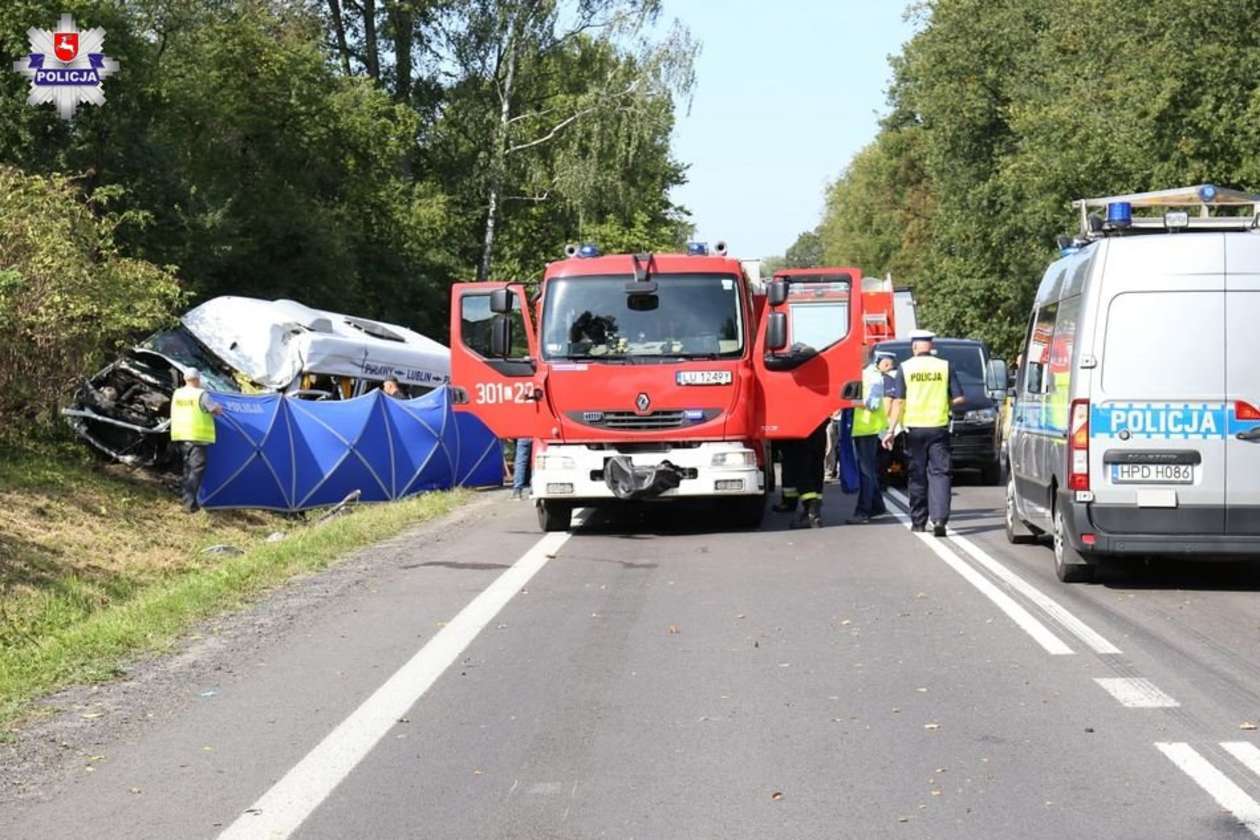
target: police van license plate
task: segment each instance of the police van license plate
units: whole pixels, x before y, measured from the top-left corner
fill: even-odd
[[[1111,465],[1111,480],[1113,484],[1192,484],[1194,480],[1194,466],[1190,464],[1157,464],[1126,463]]]

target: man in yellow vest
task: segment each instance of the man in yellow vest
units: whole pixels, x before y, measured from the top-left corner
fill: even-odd
[[[890,430],[900,422],[907,428],[906,447],[908,466],[908,491],[913,531],[924,532],[930,518],[935,536],[944,538],[950,514],[951,494],[951,461],[949,444],[951,409],[965,402],[963,389],[950,363],[932,353],[934,334],[925,330],[915,330],[910,336],[913,356],[902,363],[894,382],[893,399],[887,420]],[[892,447],[892,434],[886,430],[883,446]]]
[[[182,499],[185,511],[191,514],[199,509],[197,497],[207,464],[206,448],[215,441],[214,416],[222,414],[223,408],[213,401],[202,387],[200,372],[194,369],[185,372],[185,384],[174,392],[171,402],[171,418],[170,433],[172,442],[181,448],[183,457],[183,473],[181,485]]]
[[[859,486],[857,502],[853,516],[847,520],[847,524],[865,524],[873,518],[884,515],[886,510],[880,488],[878,456],[880,449],[880,440],[887,428],[886,412],[884,406],[884,377],[879,365],[888,364],[892,354],[876,354],[874,348],[870,348],[869,363],[862,373],[861,405],[854,409],[852,432],[852,437],[859,465]]]

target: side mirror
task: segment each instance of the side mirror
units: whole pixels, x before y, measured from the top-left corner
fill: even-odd
[[[774,353],[787,347],[787,318],[784,312],[770,312],[767,317],[765,340],[765,349]]]
[[[786,281],[782,280],[772,280],[767,287],[767,301],[770,306],[775,307],[782,305],[788,299],[788,285]]]
[[[987,388],[992,391],[1001,391],[1008,387],[1008,383],[1010,378],[1008,368],[1005,360],[999,359],[989,359],[987,367]]]
[[[512,294],[510,290],[505,288],[500,288],[492,291],[490,295],[490,308],[493,313],[503,315],[509,314],[512,310]]]
[[[511,355],[512,337],[512,321],[509,315],[503,314],[497,314],[494,318],[491,325],[491,353],[494,358],[507,358]]]
[[[861,399],[863,382],[860,380],[852,380],[845,383],[842,389],[841,395],[842,399],[852,401],[857,401]]]

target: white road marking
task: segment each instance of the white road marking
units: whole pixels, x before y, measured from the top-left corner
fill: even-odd
[[[479,594],[409,660],[219,836],[219,840],[279,840],[289,837],[437,680],[524,585],[549,561],[569,538],[570,532],[554,532],[546,535]]]
[[[1221,746],[1235,758],[1255,774],[1260,776],[1260,749],[1250,742],[1221,742]]]
[[[1012,620],[1049,653],[1055,655],[1066,655],[1074,653],[1064,642],[1024,608],[977,571],[949,548],[944,541],[924,533],[914,534],[947,564],[988,598]],[[909,516],[894,505],[888,510],[908,528],[912,525]]]
[[[1161,743],[1154,745],[1204,790],[1222,807],[1233,815],[1239,822],[1256,836],[1260,838],[1260,804],[1186,743]]]
[[[952,540],[985,569],[1027,598],[1097,654],[1121,654],[1120,650],[1057,602],[1020,577],[970,540],[950,529],[948,533]],[[905,495],[891,489],[887,492],[908,508],[909,502]]]
[[[1095,678],[1095,682],[1109,693],[1126,708],[1167,708],[1180,707],[1179,703],[1145,678]]]

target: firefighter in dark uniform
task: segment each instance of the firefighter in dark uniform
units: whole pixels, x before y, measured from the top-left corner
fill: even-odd
[[[935,536],[944,538],[950,514],[951,490],[950,421],[952,408],[964,403],[964,392],[950,363],[932,353],[934,334],[923,329],[911,332],[912,357],[901,364],[895,378],[884,446],[889,449],[892,444],[892,431],[899,422],[906,428],[906,449],[908,465],[908,490],[913,531],[923,532],[930,519]]]
[[[771,508],[777,512],[798,512],[797,517],[790,523],[791,528],[818,528],[822,526],[821,509],[827,446],[827,427],[833,420],[828,416],[807,438],[780,441],[773,444],[781,464],[781,501]],[[788,353],[806,358],[817,354],[813,348],[802,344],[794,344]]]

